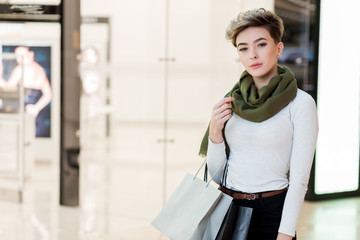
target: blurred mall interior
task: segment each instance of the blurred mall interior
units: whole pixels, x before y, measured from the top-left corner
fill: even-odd
[[[225,38],[225,30],[229,22],[241,11],[262,7],[276,12],[284,20],[285,28],[284,42],[285,49],[279,63],[290,67],[296,75],[299,87],[313,96],[317,104],[320,128],[316,152],[307,194],[297,229],[297,237],[301,240],[360,240],[359,138],[360,62],[360,33],[358,11],[360,4],[358,0],[329,1],[312,0],[104,0],[0,0],[0,13],[1,75],[8,84],[14,84],[12,91],[0,89],[0,240],[157,240],[168,239],[150,224],[186,173],[195,173],[203,160],[197,155],[200,143],[209,121],[212,107],[235,83],[243,70],[235,49]],[[42,108],[38,110],[25,106],[43,100]],[[27,61],[31,62],[32,72],[20,66]]]

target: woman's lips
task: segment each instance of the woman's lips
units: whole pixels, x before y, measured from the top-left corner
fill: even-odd
[[[262,63],[257,63],[250,65],[251,68],[256,69],[262,66]]]

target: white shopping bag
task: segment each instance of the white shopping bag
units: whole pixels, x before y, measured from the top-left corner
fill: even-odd
[[[215,239],[216,235],[218,232],[231,203],[232,198],[206,182],[190,174],[187,174],[158,215],[153,221],[152,224],[166,236],[174,240],[202,240]]]

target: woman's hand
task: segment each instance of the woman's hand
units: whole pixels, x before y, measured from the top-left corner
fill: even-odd
[[[214,143],[220,143],[223,141],[222,130],[224,127],[225,122],[232,116],[231,103],[231,102],[235,100],[235,98],[231,97],[227,97],[216,103],[213,109],[212,116],[211,118],[209,136],[210,140]]]
[[[292,236],[284,234],[279,232],[277,238],[277,240],[291,240],[294,238]]]
[[[25,107],[25,112],[30,115],[36,118],[40,111],[37,107],[36,105],[32,104],[27,104]]]

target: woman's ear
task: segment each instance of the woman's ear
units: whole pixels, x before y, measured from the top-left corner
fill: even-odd
[[[278,60],[281,56],[284,48],[284,46],[283,42],[279,42],[277,45],[277,54]]]

